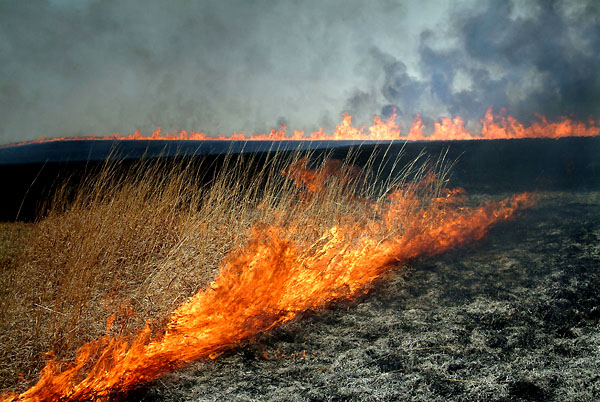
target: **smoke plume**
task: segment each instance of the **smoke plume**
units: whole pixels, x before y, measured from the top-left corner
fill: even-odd
[[[526,123],[539,112],[550,118],[566,115],[584,120],[599,117],[600,67],[600,6],[591,1],[462,1],[443,5],[437,1],[333,1],[321,2],[236,1],[166,2],[155,0],[114,1],[86,0],[11,0],[0,2],[0,144],[49,136],[103,135],[115,132],[152,131],[158,124],[169,130],[204,130],[208,135],[264,132],[284,121],[290,129],[334,129],[342,112],[352,113],[357,124],[369,124],[374,113],[389,116],[395,107],[405,128],[419,112],[425,122],[444,116],[461,115],[469,125],[476,125],[488,107],[503,108]]]

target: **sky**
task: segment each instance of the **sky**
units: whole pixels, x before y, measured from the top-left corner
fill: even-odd
[[[600,119],[600,3],[596,1],[402,0],[265,0],[169,1],[147,0],[1,0],[0,5],[0,145],[45,137],[99,135],[134,132],[151,133],[159,124],[165,130],[202,131],[210,135],[267,132],[283,123],[291,130],[334,130],[343,113],[353,114],[355,125],[369,124],[375,113],[387,117],[396,108],[401,126],[408,128],[415,114],[420,113],[426,124],[441,117],[461,116],[474,129],[488,107],[503,108],[525,123],[542,114],[553,120],[563,115],[582,120]]]

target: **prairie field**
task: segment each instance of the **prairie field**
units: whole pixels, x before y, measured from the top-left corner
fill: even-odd
[[[598,275],[592,268],[598,260],[597,190],[544,188],[522,206],[506,188],[490,191],[494,183],[482,182],[469,194],[453,186],[452,172],[465,175],[444,152],[431,159],[417,152],[408,156],[386,147],[344,153],[278,152],[262,155],[228,156],[209,166],[182,160],[151,159],[121,167],[118,162],[105,163],[79,180],[63,179],[39,206],[39,217],[32,222],[2,223],[0,252],[2,293],[0,325],[1,389],[18,394],[36,385],[45,366],[55,375],[69,369],[85,344],[100,346],[66,383],[75,384],[94,370],[97,357],[110,350],[105,338],[135,343],[143,330],[144,345],[159,344],[181,329],[175,319],[189,315],[184,308],[201,295],[224,292],[222,283],[245,283],[244,271],[254,272],[249,285],[238,289],[234,300],[250,295],[252,309],[264,306],[239,320],[236,303],[223,310],[245,330],[198,358],[174,357],[160,366],[159,374],[96,395],[133,400],[264,399],[298,400],[428,398],[466,399],[513,398],[554,399],[564,395],[590,397],[598,394],[592,374],[598,366],[596,294]],[[317,271],[330,282],[317,293],[309,286],[298,307],[279,306],[291,288],[278,286]],[[354,267],[377,267],[371,277],[355,276]],[[86,392],[58,394],[69,400],[90,398]],[[396,252],[379,256],[387,246]],[[400,248],[414,250],[404,258]],[[466,233],[449,234],[455,226]],[[528,187],[515,182],[515,191]],[[259,298],[272,292],[272,300]]]
[[[76,350],[84,344],[105,335],[129,337],[150,321],[153,332],[162,332],[169,315],[184,301],[204,288],[213,280],[224,257],[233,250],[243,249],[254,229],[278,226],[284,228],[287,237],[303,247],[310,247],[331,227],[349,225],[372,218],[376,212],[367,207],[397,186],[409,187],[426,174],[425,165],[417,161],[401,168],[396,161],[391,164],[397,175],[380,178],[382,165],[361,170],[350,165],[352,156],[343,162],[322,156],[309,162],[310,153],[275,153],[259,164],[252,159],[225,157],[223,166],[210,178],[202,177],[202,169],[181,163],[168,166],[161,160],[141,162],[125,172],[118,170],[118,162],[109,162],[76,186],[64,181],[45,204],[36,223],[3,223],[2,260],[2,317],[1,321],[3,368],[1,383],[2,389],[22,390],[33,383],[48,358],[71,361]],[[439,181],[432,181],[410,191],[423,197],[439,195],[445,170],[438,165]]]

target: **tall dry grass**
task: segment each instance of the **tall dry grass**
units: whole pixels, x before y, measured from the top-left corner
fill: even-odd
[[[79,346],[106,333],[108,321],[112,333],[131,334],[151,318],[155,331],[159,332],[171,312],[186,299],[207,285],[214,277],[221,261],[230,251],[243,248],[251,229],[271,224],[283,227],[297,243],[310,248],[328,228],[374,218],[377,213],[366,200],[381,200],[392,187],[412,188],[411,193],[422,193],[422,197],[433,197],[440,191],[447,170],[440,164],[432,165],[415,161],[401,166],[398,156],[390,158],[384,148],[382,155],[370,154],[361,170],[352,166],[358,154],[350,153],[344,161],[335,161],[309,153],[272,152],[265,157],[228,155],[210,178],[203,174],[209,168],[185,162],[142,161],[124,174],[118,162],[108,162],[99,173],[92,175],[75,189],[68,185],[62,186],[48,204],[41,219],[34,225],[23,251],[15,258],[14,269],[2,273],[3,290],[0,308],[0,357],[2,361],[0,388],[21,391],[33,382],[44,363],[44,356],[48,351],[61,359],[70,360]],[[423,180],[430,168],[436,173],[435,180]]]

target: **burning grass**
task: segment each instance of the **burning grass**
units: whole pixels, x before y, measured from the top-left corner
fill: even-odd
[[[226,157],[222,168],[207,183],[202,171],[184,163],[168,168],[162,162],[143,163],[123,176],[112,163],[74,192],[66,185],[54,198],[44,216],[33,228],[28,244],[15,259],[14,269],[4,272],[1,324],[3,367],[2,387],[20,391],[32,385],[38,371],[45,366],[40,381],[20,397],[24,399],[75,399],[102,398],[116,391],[128,389],[192,360],[217,356],[224,350],[291,319],[307,309],[321,308],[330,302],[368,291],[369,284],[384,272],[415,257],[439,253],[483,237],[489,226],[531,203],[525,194],[497,203],[467,209],[461,202],[461,193],[443,189],[448,170],[442,165],[414,161],[402,166],[397,158],[384,167],[372,154],[363,170],[352,166],[353,153],[343,162],[311,155],[272,153],[263,160]]]

